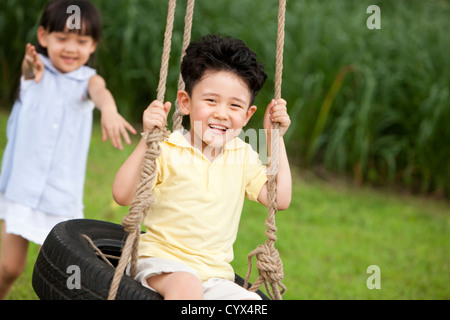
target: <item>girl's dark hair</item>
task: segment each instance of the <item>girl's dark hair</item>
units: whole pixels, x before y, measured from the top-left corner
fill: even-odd
[[[42,15],[41,20],[39,25],[46,29],[48,33],[55,32],[76,32],[82,35],[91,36],[95,42],[99,42],[101,35],[101,21],[99,12],[93,4],[88,0],[51,0],[46,6]],[[72,12],[67,13],[68,7],[72,5],[78,6],[80,8],[81,22],[81,29],[76,29],[68,30],[67,24],[68,20],[73,14]],[[48,56],[47,49],[38,44],[36,47],[37,52]]]
[[[234,73],[242,79],[247,85],[251,94],[251,106],[256,96],[263,86],[267,78],[263,65],[257,61],[255,53],[249,49],[242,40],[214,35],[207,35],[197,42],[191,43],[187,49],[181,65],[181,72],[185,86],[185,90],[191,96],[193,88],[202,78],[206,71],[229,71]]]

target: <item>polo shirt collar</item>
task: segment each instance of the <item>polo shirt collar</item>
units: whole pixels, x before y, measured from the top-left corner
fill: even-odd
[[[188,142],[184,136],[186,132],[186,130],[175,130],[169,137],[167,141],[167,142],[180,147],[187,148],[192,148],[193,146]],[[224,145],[224,150],[231,150],[240,149],[245,147],[245,142],[240,139],[239,137],[236,137]]]

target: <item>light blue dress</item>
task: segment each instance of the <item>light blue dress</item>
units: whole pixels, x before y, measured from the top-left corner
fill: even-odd
[[[66,218],[77,216],[83,211],[83,193],[87,159],[91,136],[94,104],[88,98],[88,80],[97,73],[94,69],[84,66],[72,72],[63,74],[55,68],[47,57],[39,55],[46,67],[41,81],[37,83],[33,80],[22,80],[19,99],[14,104],[7,126],[7,144],[2,161],[0,179],[0,191],[6,199],[49,215]],[[0,218],[8,222],[0,213]]]

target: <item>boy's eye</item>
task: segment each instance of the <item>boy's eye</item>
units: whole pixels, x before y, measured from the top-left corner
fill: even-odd
[[[237,104],[233,104],[231,105],[233,108],[237,108],[241,109],[243,107]]]

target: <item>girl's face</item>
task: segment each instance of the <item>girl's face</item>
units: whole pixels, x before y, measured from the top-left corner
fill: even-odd
[[[52,32],[50,33],[41,26],[38,30],[38,40],[42,47],[47,48],[48,56],[54,67],[62,73],[68,73],[76,70],[87,63],[91,54],[95,52],[97,44],[91,36],[84,35],[76,33],[62,32]]]
[[[250,92],[247,86],[238,76],[231,72],[223,71],[217,72],[207,72],[199,82],[194,86],[191,97],[184,91],[180,92],[178,98],[183,112],[190,115],[191,127],[191,136],[202,141],[202,151],[207,146],[215,148],[220,148],[226,143],[238,135],[256,110],[256,106],[249,106],[251,97]]]

